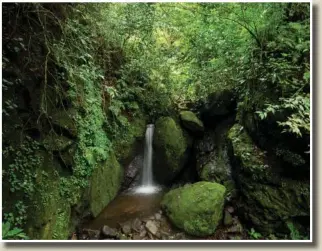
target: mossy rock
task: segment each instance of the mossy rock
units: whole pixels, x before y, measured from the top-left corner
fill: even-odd
[[[209,181],[216,182],[222,184],[227,181],[231,179],[230,174],[230,170],[228,165],[225,161],[221,155],[216,154],[213,159],[209,159],[209,162],[204,165],[204,166],[200,168],[199,172],[199,176],[201,180],[205,181]]]
[[[242,172],[245,172],[251,175],[256,175],[260,178],[266,179],[267,175],[266,175],[269,171],[265,163],[265,158],[266,156],[264,152],[256,146],[250,137],[245,130],[244,127],[236,123],[229,131],[228,138],[231,143],[232,148],[234,156],[234,159],[236,159]]]
[[[192,132],[199,133],[204,131],[204,127],[203,123],[196,115],[196,114],[190,111],[183,111],[181,112],[180,113],[180,118],[184,127],[188,130]]]
[[[31,199],[31,203],[28,207],[28,220],[26,228],[28,236],[32,239],[52,239],[54,227],[59,209],[64,202],[60,200],[59,187],[59,177],[57,172],[54,171],[57,169],[57,164],[53,160],[53,156],[45,152],[38,152],[37,156],[41,159],[42,163],[36,171],[35,186],[35,191]],[[65,222],[67,225],[68,227],[68,222]]]
[[[60,111],[52,115],[52,121],[53,125],[57,126],[64,130],[68,132],[69,135],[73,137],[77,137],[77,129],[75,121],[75,118],[77,113],[76,109],[71,108],[69,109]]]
[[[53,132],[47,135],[46,135],[42,142],[44,147],[49,151],[63,151],[73,144],[74,141],[62,135],[57,134]]]
[[[62,200],[61,200],[59,209],[58,210],[56,214],[56,218],[53,227],[53,231],[52,238],[56,240],[66,240],[68,237],[71,231],[70,232],[71,224],[71,207]]]
[[[102,165],[97,166],[91,178],[90,193],[90,210],[95,218],[101,211],[116,195],[120,188],[123,176],[123,170],[116,158],[114,153],[110,153],[109,159],[101,164]]]
[[[182,169],[186,161],[187,154],[186,156],[189,141],[187,137],[183,132],[182,128],[177,124],[173,118],[169,117],[161,117],[156,121],[153,141],[154,151],[154,160],[153,164],[154,166],[153,170],[155,179],[160,183],[167,183],[171,181]]]
[[[226,190],[225,187],[217,183],[202,181],[172,190],[165,195],[161,203],[161,206],[172,223],[177,227],[192,235],[199,236],[206,236],[214,233],[223,216],[223,210]]]
[[[141,114],[139,114],[130,122],[131,126],[129,130],[124,137],[124,138],[116,140],[117,141],[113,142],[114,150],[117,160],[124,166],[126,166],[133,159],[140,149],[141,146],[144,139],[147,122],[147,120],[145,116]]]
[[[287,220],[294,217],[309,216],[309,196],[310,186],[308,181],[295,180],[282,176],[281,169],[278,168],[279,163],[271,159],[275,156],[270,156],[255,145],[250,137],[241,125],[237,124],[231,128],[228,135],[233,151],[233,161],[237,172],[235,176],[238,180],[239,188],[240,192],[243,197],[245,202],[241,206],[245,219],[253,224],[258,231],[267,234],[273,233],[283,226]],[[271,166],[272,162],[276,166]]]

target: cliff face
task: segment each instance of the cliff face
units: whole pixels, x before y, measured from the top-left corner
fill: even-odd
[[[79,219],[88,213],[95,216],[113,199],[119,190],[123,175],[123,166],[118,162],[124,160],[125,154],[115,157],[106,129],[108,125],[107,112],[109,108],[108,96],[104,95],[101,75],[98,71],[90,72],[91,67],[101,66],[104,70],[104,59],[100,58],[92,62],[67,62],[59,58],[61,52],[68,56],[68,46],[61,46],[59,50],[54,50],[59,42],[64,42],[70,33],[66,34],[66,27],[70,27],[68,16],[73,15],[72,5],[68,4],[57,5],[51,4],[4,4],[3,11],[3,158],[3,180],[5,180],[3,188],[3,211],[4,221],[10,221],[11,225],[23,228],[31,239],[67,239]],[[127,137],[131,140],[114,142],[116,148],[128,148],[128,159],[131,159],[131,150],[137,139],[144,136],[145,120],[138,116],[135,124],[137,129]],[[112,60],[113,67],[108,68],[104,79],[110,79],[113,71],[120,66],[119,57],[104,56]]]

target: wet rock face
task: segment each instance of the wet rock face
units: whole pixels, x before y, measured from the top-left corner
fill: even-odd
[[[283,171],[283,167],[276,157],[270,155],[256,146],[245,130],[241,125],[237,124],[230,129],[228,136],[232,147],[232,159],[237,173],[236,176],[238,188],[242,197],[239,203],[239,210],[246,222],[250,222],[257,230],[266,233],[271,233],[280,232],[283,228],[285,229],[287,221],[292,221],[294,218],[304,216],[308,217],[310,212],[309,207],[310,189],[308,181],[291,179],[284,175]]]
[[[209,131],[205,133],[205,137],[195,142],[195,146],[197,165],[197,169],[200,180],[210,181],[214,181],[219,183],[223,185],[225,181],[230,179],[230,174],[231,170],[229,160],[227,154],[227,148],[224,142],[215,142],[216,136],[215,131]]]
[[[142,169],[143,165],[143,155],[137,155],[125,169],[124,172],[124,178],[122,183],[121,190],[126,190],[126,189],[134,186],[138,183],[140,174],[140,170]]]
[[[232,177],[232,173],[230,161],[228,152],[229,148],[227,138],[227,133],[234,121],[234,117],[229,117],[229,118],[221,122],[215,127],[207,130],[202,138],[196,140],[194,144],[194,150],[196,157],[196,165],[198,174],[200,179],[206,181],[213,181],[225,185],[229,190],[233,189],[234,183]]]

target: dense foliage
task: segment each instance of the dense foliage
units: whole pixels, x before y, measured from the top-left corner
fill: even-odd
[[[83,190],[87,188],[92,174],[100,163],[111,160],[111,152],[130,140],[128,135],[136,135],[133,121],[144,113],[151,123],[162,116],[173,115],[179,110],[206,103],[209,95],[217,90],[228,90],[233,92],[238,102],[237,117],[242,122],[248,113],[255,114],[258,122],[273,118],[282,133],[288,133],[298,139],[310,135],[310,5],[306,3],[135,3],[127,4],[105,3],[87,3],[59,4],[60,8],[38,3],[21,5],[13,16],[12,8],[5,9],[8,20],[21,19],[29,28],[35,26],[34,38],[42,41],[42,46],[33,45],[23,29],[15,38],[6,37],[5,44],[7,52],[3,54],[3,69],[20,68],[30,68],[29,75],[36,71],[40,76],[24,82],[42,81],[42,94],[31,99],[39,99],[39,107],[28,110],[32,115],[26,119],[17,118],[20,107],[13,88],[22,88],[24,83],[21,78],[4,74],[2,87],[5,97],[3,102],[4,132],[3,156],[7,158],[2,176],[8,181],[5,187],[9,194],[16,192],[13,203],[5,204],[3,235],[6,240],[15,237],[25,239],[26,235],[22,232],[27,220],[27,205],[36,189],[36,181],[40,175],[48,176],[48,172],[37,173],[42,158],[35,153],[43,149],[37,137],[31,136],[29,129],[35,129],[30,121],[37,121],[37,130],[51,134],[55,129],[51,122],[53,110],[57,108],[67,110],[74,109],[78,111],[73,118],[77,132],[77,145],[73,161],[72,175],[63,175],[59,179],[59,193],[62,199],[74,205],[81,199]],[[29,54],[38,46],[44,60],[39,62]],[[12,130],[19,130],[20,139],[11,141]],[[261,236],[252,229],[250,234],[256,240]],[[299,235],[290,223],[292,237]],[[22,54],[21,65],[12,63]]]

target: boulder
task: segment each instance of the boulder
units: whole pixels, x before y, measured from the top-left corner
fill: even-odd
[[[199,133],[204,131],[204,127],[203,123],[196,115],[196,114],[190,111],[183,111],[181,112],[180,113],[180,118],[183,125],[186,129],[193,133]]]
[[[137,218],[135,218],[132,222],[132,229],[137,232],[140,232],[142,224],[142,221]]]
[[[101,232],[104,237],[116,237],[118,236],[118,232],[116,231],[117,230],[106,225],[105,224],[102,228]]]
[[[146,228],[151,234],[156,235],[158,231],[158,227],[156,225],[154,221],[150,220],[146,223],[145,228],[146,226]]]
[[[114,154],[111,152],[107,161],[102,162],[94,171],[91,178],[90,189],[90,196],[89,201],[90,207],[90,211],[95,218],[101,211],[116,195],[120,188],[121,183],[123,176],[123,170],[116,158]]]
[[[184,133],[182,129],[175,120],[169,117],[161,117],[156,121],[153,142],[154,151],[153,168],[154,176],[155,180],[159,183],[164,184],[171,182],[182,169],[187,161],[188,154],[188,148],[189,140]]]
[[[226,188],[218,183],[201,181],[193,184],[188,185],[172,190],[165,195],[161,203],[161,207],[174,225],[189,234],[197,236],[204,236],[213,234],[221,220],[223,215],[223,211]]]
[[[225,211],[224,214],[224,222],[223,222],[225,226],[228,226],[232,224],[233,222],[233,220],[231,214],[227,211]]]
[[[131,233],[131,226],[130,222],[126,222],[122,224],[121,229],[122,229],[122,233],[127,235],[127,234]]]
[[[295,180],[286,175],[283,171],[283,166],[274,155],[270,155],[256,146],[244,128],[240,124],[235,124],[230,130],[228,135],[232,148],[232,159],[236,173],[236,177],[239,190],[243,198],[239,205],[239,210],[246,221],[251,222],[254,227],[260,232],[269,234],[277,231],[286,226],[286,221],[298,217],[309,217],[310,213],[310,184],[309,180]]]

